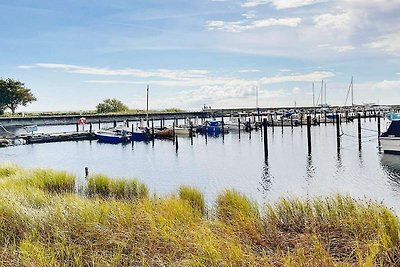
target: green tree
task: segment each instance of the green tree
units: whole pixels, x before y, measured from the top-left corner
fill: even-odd
[[[12,114],[15,114],[15,111],[18,106],[21,105],[25,106],[30,103],[37,100],[35,96],[32,94],[31,90],[25,87],[24,83],[16,80],[10,79],[0,79],[0,113],[4,112],[5,108],[9,108],[12,112]]]
[[[128,111],[128,107],[122,102],[121,101],[114,98],[115,99],[107,99],[103,100],[103,102],[98,104],[96,107],[97,113],[108,113],[115,112],[113,113],[120,112],[124,112]]]

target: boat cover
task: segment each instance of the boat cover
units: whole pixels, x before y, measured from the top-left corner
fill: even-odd
[[[380,136],[382,137],[400,137],[400,122],[399,120],[396,120],[392,121],[387,131]]]

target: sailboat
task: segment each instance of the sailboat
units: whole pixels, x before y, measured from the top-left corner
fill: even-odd
[[[140,126],[133,130],[131,139],[133,140],[131,141],[148,141],[155,137],[150,133],[149,124],[149,85],[147,85],[146,96],[146,125],[144,128],[141,120]]]

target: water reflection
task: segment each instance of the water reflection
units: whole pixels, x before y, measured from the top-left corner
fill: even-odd
[[[307,156],[306,163],[306,180],[308,184],[312,181],[315,176],[315,173],[316,169],[314,165],[313,166],[312,154],[308,154]]]
[[[268,160],[265,160],[265,163],[262,170],[262,175],[260,184],[262,188],[264,193],[270,191],[272,184],[273,176],[272,176]]]
[[[382,154],[381,158],[381,162],[384,172],[385,172],[390,183],[395,186],[400,187],[400,155]],[[396,191],[400,191],[398,187],[397,190]]]

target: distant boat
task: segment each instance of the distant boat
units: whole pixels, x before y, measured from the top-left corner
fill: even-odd
[[[130,142],[129,141],[131,137],[128,133],[124,131],[122,132],[118,132],[106,130],[101,130],[103,131],[98,131],[94,133],[99,141],[100,142],[117,144],[118,143],[126,142]]]
[[[400,120],[400,114],[398,113],[390,112],[386,114],[385,117],[389,120],[391,121],[396,120]]]
[[[398,120],[392,120],[392,121],[388,129],[385,133],[381,134],[380,139],[379,137],[384,153],[399,154],[400,154],[400,119]]]
[[[220,121],[209,121],[205,123],[201,129],[201,132],[204,133],[208,134],[217,135],[221,134],[224,129],[224,133],[228,133],[229,131],[229,129],[225,127],[224,122]]]

